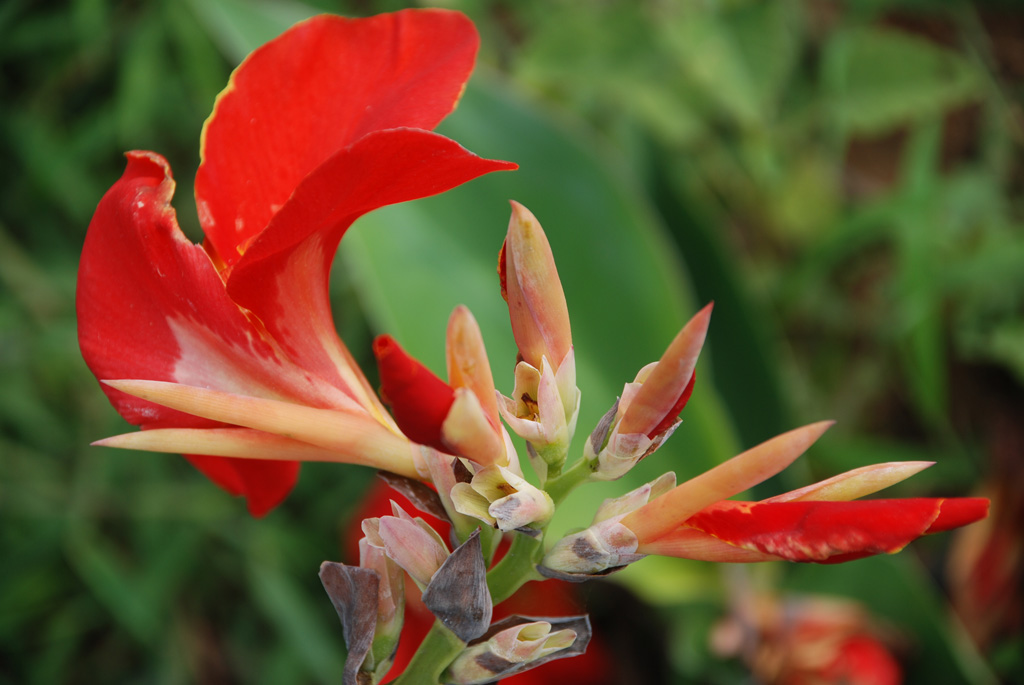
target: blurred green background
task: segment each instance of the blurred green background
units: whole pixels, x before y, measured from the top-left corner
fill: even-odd
[[[754,494],[765,496],[871,462],[910,459],[937,460],[937,466],[893,490],[900,497],[986,494],[995,498],[990,524],[920,541],[898,556],[833,567],[763,566],[725,578],[710,564],[649,559],[619,576],[660,615],[673,682],[750,682],[749,668],[714,652],[709,637],[737,583],[773,592],[838,594],[862,601],[893,634],[909,682],[1024,682],[1021,525],[1024,501],[1024,13],[1018,4],[920,0],[729,2],[448,0],[475,20],[483,38],[479,67],[459,110],[439,129],[481,155],[516,160],[521,171],[484,178],[439,198],[384,210],[360,221],[346,239],[333,281],[339,331],[362,362],[374,333],[388,331],[439,371],[446,317],[456,303],[467,302],[482,324],[500,389],[510,391],[513,349],[493,270],[512,197],[532,208],[549,233],[569,301],[584,404],[579,431],[584,436],[640,366],[655,359],[684,320],[708,299],[717,303],[697,391],[672,442],[628,479],[635,484],[668,468],[689,476],[747,446],[802,423],[832,417],[840,423],[798,464]],[[234,65],[252,48],[318,10],[360,16],[416,4],[380,1],[291,3],[269,0],[5,1],[0,11],[0,683],[334,683],[342,672],[341,630],[315,573],[322,559],[339,559],[347,520],[373,474],[354,467],[309,464],[288,502],[259,522],[179,458],[90,448],[90,441],[129,429],[111,409],[79,356],[75,337],[74,286],[78,255],[93,208],[123,169],[123,150],[151,149],[169,158],[180,188],[175,204],[185,232],[200,240],[191,192],[201,125]],[[618,484],[572,498],[559,526],[583,525],[601,497],[626,489]]]

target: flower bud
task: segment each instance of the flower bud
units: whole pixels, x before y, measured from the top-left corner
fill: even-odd
[[[499,271],[503,296],[508,304],[513,332],[522,359],[538,370],[541,366],[541,358],[546,357],[550,363],[559,363],[568,352],[572,344],[567,305],[549,244],[541,226],[532,213],[519,203],[511,201],[512,214],[509,224],[507,236],[499,257]]]
[[[526,670],[532,663],[547,659],[555,653],[569,648],[576,642],[577,633],[569,628],[552,632],[552,624],[546,621],[534,621],[517,625],[498,632],[487,640],[468,647],[455,659],[444,674],[443,681],[460,685],[475,685],[493,682],[499,678]]]
[[[566,302],[548,242],[536,218],[522,205],[512,201],[512,215],[507,236],[499,258],[499,271],[503,296],[508,303],[513,333],[522,359],[516,368],[513,398],[504,398],[498,408],[512,430],[529,443],[532,463],[544,481],[549,474],[557,474],[564,464],[578,414],[580,393],[576,387],[575,364]]]
[[[477,518],[505,532],[524,528],[532,525],[540,527],[549,520],[554,510],[554,504],[550,496],[513,472],[509,469],[492,465],[481,469],[476,473],[470,483],[457,483],[452,490],[451,496],[455,507],[460,513]]]
[[[596,574],[637,561],[645,555],[637,553],[639,542],[631,530],[619,523],[624,517],[675,487],[675,474],[670,472],[620,497],[606,499],[598,509],[591,526],[584,530],[564,537],[555,544],[542,561],[541,573],[557,577]]]
[[[613,480],[621,477],[668,439],[680,422],[677,416],[691,396],[695,379],[695,365],[705,339],[713,304],[709,304],[694,316],[683,328],[670,345],[660,360],[641,369],[634,382],[626,385],[618,403],[599,424],[584,446],[584,457],[595,463],[592,478],[598,480]]]
[[[362,529],[369,544],[383,549],[389,558],[405,570],[421,589],[425,588],[433,576],[449,555],[448,549],[439,534],[421,518],[413,518],[392,501],[392,507],[395,515],[368,519],[362,521]]]
[[[472,391],[479,401],[485,415],[495,428],[500,426],[495,387],[489,361],[478,324],[468,308],[460,304],[453,311],[450,317],[446,334],[446,355],[449,385],[452,389],[466,388]]]

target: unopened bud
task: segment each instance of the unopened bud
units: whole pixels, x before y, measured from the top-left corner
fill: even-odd
[[[469,483],[458,483],[453,487],[451,495],[455,507],[460,513],[477,518],[506,532],[531,526],[540,527],[547,523],[554,511],[554,505],[550,496],[507,468],[491,466],[480,469]]]
[[[577,633],[571,629],[552,631],[552,625],[546,621],[534,621],[517,625],[498,632],[485,641],[468,647],[451,663],[442,680],[459,685],[475,685],[493,682],[500,678],[520,672],[549,659],[554,654],[572,647],[577,639]]]
[[[499,259],[502,293],[508,304],[513,333],[522,358],[535,368],[540,368],[542,356],[552,363],[558,363],[568,352],[572,344],[567,306],[549,243],[536,217],[521,204],[511,201],[512,213],[505,242]]]

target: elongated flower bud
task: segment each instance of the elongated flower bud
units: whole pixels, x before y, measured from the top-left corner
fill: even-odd
[[[459,305],[453,311],[449,319],[446,335],[446,355],[449,385],[454,389],[467,388],[474,393],[488,419],[496,428],[500,425],[494,380],[479,326],[469,309],[463,305]]]
[[[499,257],[499,273],[501,277],[502,293],[508,304],[513,332],[522,359],[537,369],[541,369],[541,358],[547,358],[550,364],[558,364],[568,352],[572,344],[567,306],[549,243],[538,221],[531,212],[519,203],[511,201],[512,211],[507,236]]]
[[[571,629],[552,631],[552,624],[546,621],[534,621],[521,624],[502,630],[485,641],[469,647],[458,656],[445,672],[444,681],[461,685],[477,685],[493,682],[501,677],[522,671],[536,663],[547,660],[551,655],[571,647],[577,639],[577,633]]]
[[[696,376],[695,367],[707,333],[712,306],[708,304],[681,329],[660,360],[641,369],[634,382],[626,385],[618,402],[599,424],[584,447],[585,457],[594,463],[592,478],[596,480],[614,480],[625,474],[641,460],[659,448],[680,423],[678,415],[691,396]]]

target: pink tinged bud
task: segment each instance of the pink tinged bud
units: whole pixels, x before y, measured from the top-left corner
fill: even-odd
[[[571,333],[565,296],[558,276],[550,246],[540,224],[531,212],[517,202],[511,201],[512,212],[506,239],[499,256],[498,268],[502,286],[502,294],[508,304],[513,332],[522,359],[539,370],[543,356],[552,364],[558,364],[571,348]]]
[[[460,305],[455,308],[450,317],[447,330],[446,351],[449,386],[455,389],[466,388],[472,391],[479,401],[485,415],[496,429],[500,426],[495,386],[490,366],[479,327],[475,319],[467,307]]]
[[[633,531],[641,542],[654,540],[669,532],[695,513],[716,502],[727,499],[746,490],[780,472],[808,449],[835,422],[823,421],[796,429],[775,437],[683,483],[667,493],[623,518],[621,523]]]
[[[643,434],[652,439],[672,425],[692,393],[695,376],[695,366],[706,337],[713,306],[711,302],[698,312],[682,329],[670,345],[660,360],[644,380],[640,389],[625,410],[616,431],[621,434]]]
[[[413,518],[392,502],[392,507],[395,515],[363,520],[362,526],[363,531],[370,544],[380,546],[390,558],[409,574],[421,589],[425,588],[433,576],[449,555],[448,549],[438,533],[421,518]]]

